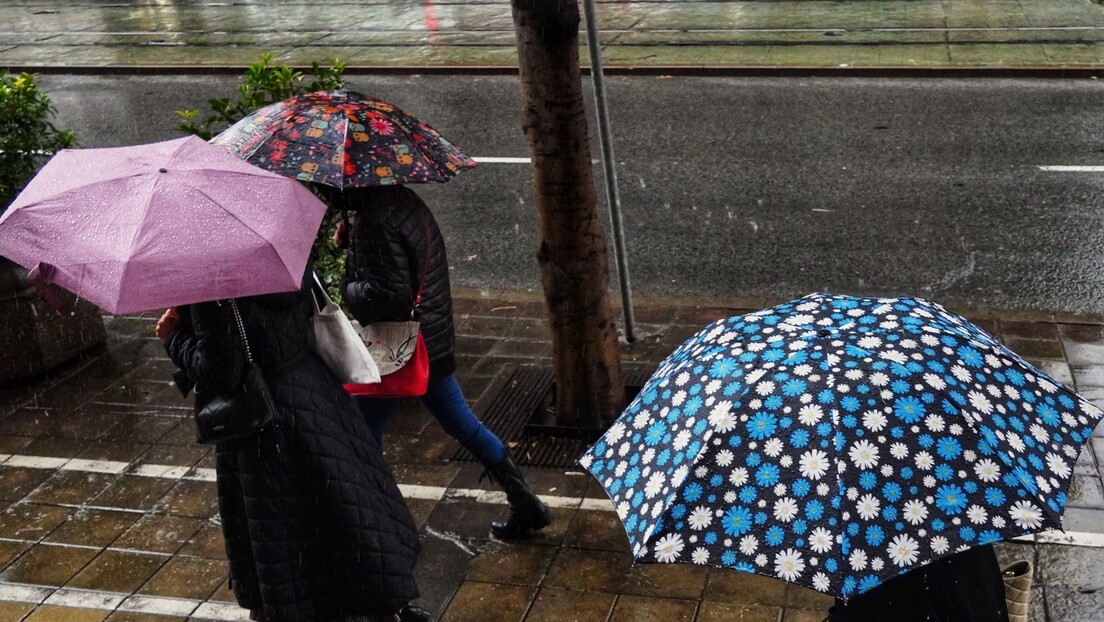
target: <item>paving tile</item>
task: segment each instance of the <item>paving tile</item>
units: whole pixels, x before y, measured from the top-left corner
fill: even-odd
[[[236,598],[229,584],[229,575],[227,575],[215,591],[208,598],[209,601],[215,601],[237,604]],[[420,589],[422,587],[418,584]]]
[[[112,481],[118,476],[114,475],[91,472],[71,471],[56,471],[38,487],[25,497],[30,501],[59,505],[63,504],[80,505],[103,490]]]
[[[91,442],[90,440],[38,437],[25,447],[21,453],[25,455],[51,457],[72,458],[86,449]]]
[[[157,439],[157,444],[192,446],[196,445],[194,424],[189,417],[188,419],[182,419],[166,433]]]
[[[813,610],[794,608],[788,608],[784,610],[781,622],[823,622],[827,616],[827,610]]]
[[[204,527],[210,525],[206,520],[165,514],[146,514],[130,526],[112,545],[113,547],[163,553],[176,553],[192,540]],[[220,537],[218,541],[218,555],[191,555],[213,559],[222,559],[224,555]]]
[[[1063,526],[1065,530],[1070,531],[1099,533],[1104,522],[1104,510],[1093,508],[1068,507],[1063,515]]]
[[[1065,361],[1034,359],[1027,359],[1029,363],[1035,366],[1052,378],[1063,385],[1069,386],[1073,386],[1074,382],[1073,376],[1070,364]]]
[[[43,408],[20,408],[10,415],[0,420],[0,434],[27,437],[35,437],[45,433],[56,425],[67,416],[67,413]]]
[[[23,620],[24,616],[32,611],[35,607],[35,605],[28,603],[0,602],[0,620],[11,621],[16,621]]]
[[[463,583],[463,577],[436,578],[423,576],[416,571],[415,578],[420,591],[420,597],[413,603],[431,613],[431,619],[437,620],[451,602]]]
[[[221,527],[211,522],[207,522],[202,525],[180,550],[178,554],[216,560],[225,559],[225,547]],[[190,522],[196,519],[185,519]]]
[[[533,596],[534,589],[523,586],[473,582],[465,582],[460,587],[449,604],[443,615],[439,618],[439,622],[513,622],[522,620]]]
[[[1072,478],[1069,489],[1067,505],[1074,507],[1080,507],[1104,509],[1104,491],[1100,478],[1095,475],[1091,476],[1076,475]]]
[[[465,499],[458,500],[446,498],[438,502],[427,523],[429,527],[441,532],[451,534],[466,540],[486,540],[489,536],[489,526],[491,521],[504,515],[507,511],[507,506],[503,505],[477,503],[471,500]]]
[[[182,466],[193,467],[203,456],[214,453],[208,447],[193,443],[189,445],[177,445],[155,444],[151,446],[134,461],[135,465],[155,464],[159,465]]]
[[[1009,349],[1025,358],[1034,359],[1063,359],[1063,351],[1062,344],[1056,340],[1025,339],[1019,338],[1010,338],[1005,342]]]
[[[1083,324],[1064,323],[1056,325],[1061,339],[1076,343],[1100,344],[1104,342],[1104,327],[1096,324]]]
[[[186,622],[187,618],[134,612],[130,612],[116,611],[108,616],[104,622]]]
[[[534,600],[528,614],[525,618],[525,622],[588,622],[608,619],[616,598],[615,594],[592,591],[578,591],[547,587],[541,589]]]
[[[391,465],[394,478],[399,484],[445,487],[456,477],[459,467],[456,463],[442,464],[421,464],[401,463]]]
[[[67,519],[75,510],[59,506],[30,503],[17,503],[8,508],[0,517],[0,537],[24,540],[37,541],[52,531]]]
[[[470,563],[476,557],[480,543],[485,541],[465,539],[451,532],[440,530],[428,525],[422,532],[423,547],[418,557],[416,569],[428,576],[444,578],[465,576]]]
[[[163,555],[146,554],[130,551],[104,550],[67,583],[67,587],[128,593],[132,593],[144,584],[169,558]]]
[[[15,436],[4,434],[0,434],[0,453],[6,453],[11,454],[22,453],[23,448],[28,444],[33,441],[33,438],[26,436]]]
[[[143,443],[98,441],[90,444],[77,454],[77,458],[93,460],[100,460],[130,463],[148,449],[148,445]]]
[[[1079,390],[1088,387],[1104,387],[1104,365],[1093,365],[1089,366],[1076,366],[1072,368],[1075,384]]]
[[[579,510],[574,516],[564,538],[564,544],[569,546],[619,552],[625,555],[630,555],[631,551],[623,525],[615,512],[605,511]]]
[[[406,504],[414,520],[414,524],[419,531],[426,525],[430,516],[433,512],[437,505],[438,501],[427,499],[406,499]]]
[[[696,613],[698,605],[697,601],[657,598],[644,596],[622,595],[617,599],[610,622],[692,622]]]
[[[122,415],[118,413],[108,412],[88,412],[80,410],[66,417],[48,430],[44,434],[51,437],[81,440],[97,440],[104,439],[107,434],[121,419]]]
[[[1104,618],[1104,590],[1100,589],[1101,585],[1098,581],[1094,587],[1080,587],[1061,584],[1046,584],[1045,589],[1045,602],[1046,612],[1050,620],[1065,622],[1098,622]]]
[[[1104,343],[1083,343],[1068,341],[1064,341],[1063,344],[1065,351],[1066,358],[1071,365],[1078,366],[1087,366],[1104,364]]]
[[[787,584],[784,598],[785,606],[788,612],[792,607],[801,610],[814,610],[826,612],[834,603],[834,598],[818,591],[800,586],[795,584]],[[821,613],[821,620],[825,614]]]
[[[112,385],[95,398],[97,402],[145,406],[167,405],[172,406],[178,406],[184,404],[184,399],[175,385],[170,379],[160,380],[147,380],[129,379]]]
[[[1029,339],[1038,339],[1055,340],[1059,339],[1059,333],[1057,325],[1051,322],[1015,321],[1012,320],[1008,321],[1000,321],[1001,333],[1006,337],[1013,337]]]
[[[44,469],[33,469],[29,468],[0,466],[0,500],[11,501],[17,501],[21,499],[51,476],[52,471]]]
[[[138,593],[157,596],[204,600],[213,593],[226,578],[228,572],[227,561],[184,557],[177,556],[171,559],[144,585],[139,589]]]
[[[4,568],[26,550],[30,547],[29,543],[14,541],[0,541],[0,569]]]
[[[103,507],[142,510],[152,510],[156,505],[174,485],[175,481],[166,479],[128,475],[121,475],[102,492],[91,500],[92,504]]]
[[[697,600],[701,598],[708,575],[708,567],[686,564],[635,564],[631,567],[622,590],[623,593],[644,596],[655,596],[664,598],[691,599]]]
[[[128,413],[122,415],[115,426],[104,435],[104,440],[118,442],[130,441],[136,443],[152,444],[173,428],[180,424],[181,416],[168,416],[150,413]]]
[[[117,538],[142,516],[138,513],[82,508],[77,511],[47,536],[46,540],[50,542],[100,547],[107,547],[117,540]]]
[[[631,556],[613,552],[565,547],[560,549],[542,585],[546,586],[578,590],[593,590],[612,593],[619,593],[624,586],[633,563]]]
[[[6,568],[0,575],[0,579],[10,582],[52,586],[62,586],[99,553],[99,549],[39,544],[34,546]]]
[[[481,582],[537,586],[545,576],[556,554],[556,547],[520,543],[512,544],[491,541],[479,551],[479,555],[470,564],[466,579]]]
[[[786,603],[786,584],[779,580],[759,575],[723,569],[711,569],[703,596],[704,600],[743,606],[757,604],[782,608]]]
[[[740,604],[710,601],[706,600],[701,603],[696,622],[778,622],[782,615],[782,608],[752,604]]]
[[[216,484],[212,482],[189,480],[178,481],[158,504],[158,510],[167,512],[174,515],[199,518],[208,518],[218,513]]]
[[[102,622],[110,612],[101,610],[72,608],[48,605],[41,605],[35,609],[33,613],[25,618],[23,622]]]

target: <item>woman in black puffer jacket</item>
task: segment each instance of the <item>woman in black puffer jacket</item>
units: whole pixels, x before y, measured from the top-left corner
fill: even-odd
[[[389,621],[418,594],[412,571],[420,544],[415,524],[369,428],[335,376],[310,347],[310,321],[314,312],[308,288],[297,292],[236,299],[250,349],[265,377],[277,408],[274,425],[245,440],[217,445],[216,466],[220,516],[230,568],[231,586],[240,605],[252,611],[251,619],[277,622]],[[224,301],[197,304],[166,312],[156,330],[172,360],[196,386],[209,391],[233,391],[242,376],[247,360],[230,303]]]
[[[430,210],[415,192],[404,186],[383,186],[338,190],[319,186],[318,191],[334,208],[354,211],[352,230],[346,235],[341,226],[334,241],[343,246],[347,236],[348,253],[342,294],[349,311],[362,324],[381,321],[408,321],[412,316],[419,322],[428,353],[430,372],[428,392],[420,399],[441,426],[479,459],[492,479],[504,488],[511,509],[507,519],[492,521],[491,532],[502,538],[518,538],[552,523],[550,511],[531,490],[501,441],[472,414],[455,376],[454,335],[448,267],[443,237]],[[397,399],[356,398],[381,444],[387,421],[397,407]]]

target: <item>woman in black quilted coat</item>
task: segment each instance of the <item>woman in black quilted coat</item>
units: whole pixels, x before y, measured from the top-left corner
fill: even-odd
[[[362,324],[381,321],[409,321],[412,311],[420,326],[428,353],[430,372],[428,392],[420,400],[445,431],[467,448],[484,466],[488,475],[505,490],[510,507],[508,518],[491,522],[491,533],[501,538],[518,538],[549,525],[553,519],[547,507],[532,491],[500,439],[478,420],[471,410],[455,377],[454,334],[448,264],[443,236],[429,208],[414,191],[403,185],[354,188],[341,191],[319,186],[317,191],[335,208],[356,213],[348,236],[348,252],[342,294],[349,311]],[[387,421],[397,407],[396,399],[356,398],[381,444]],[[341,246],[346,236],[341,227],[334,240]]]
[[[230,568],[230,583],[240,605],[252,611],[251,619],[277,622],[389,621],[418,594],[412,571],[420,544],[412,517],[368,427],[343,387],[308,344],[313,309],[308,288],[297,292],[237,299],[251,352],[264,373],[277,408],[274,425],[248,440],[217,445],[216,463],[219,509]],[[157,329],[173,362],[202,390],[230,391],[238,384],[247,361],[229,302],[207,302],[166,312]]]

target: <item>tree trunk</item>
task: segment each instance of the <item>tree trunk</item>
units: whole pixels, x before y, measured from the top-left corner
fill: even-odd
[[[597,427],[608,425],[623,408],[624,392],[616,328],[608,293],[608,252],[598,213],[578,55],[579,8],[576,0],[511,0],[517,39],[523,109],[523,125],[533,161],[535,199],[539,219],[538,258],[551,327],[554,367],[556,424],[564,426]]]

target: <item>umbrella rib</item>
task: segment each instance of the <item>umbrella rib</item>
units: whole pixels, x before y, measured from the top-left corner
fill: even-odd
[[[188,186],[202,195],[240,223],[249,231],[262,239],[267,239],[247,223],[242,220],[238,215],[226,209],[216,200],[200,188],[190,184]],[[276,251],[276,254],[287,273],[296,279],[282,254]],[[250,173],[226,171],[220,171],[234,175],[250,176]]]

